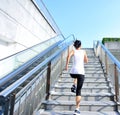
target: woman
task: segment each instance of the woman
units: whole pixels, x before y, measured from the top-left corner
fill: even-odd
[[[84,66],[84,62],[87,63],[88,61],[87,55],[85,51],[81,49],[81,42],[80,40],[76,40],[74,43],[75,50],[73,50],[70,52],[69,53],[67,57],[66,68],[66,70],[68,70],[68,66],[71,56],[73,56],[73,60],[74,59],[72,67],[70,71],[70,74],[72,78],[75,78],[74,82],[77,82],[76,95],[76,108],[74,112],[75,112],[74,115],[80,115],[79,106],[80,106],[81,94],[81,89],[83,85],[85,74]]]

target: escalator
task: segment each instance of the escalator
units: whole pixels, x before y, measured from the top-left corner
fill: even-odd
[[[73,35],[72,35],[67,38],[65,38],[61,35],[59,35],[55,37],[50,39],[49,40],[39,44],[20,52],[2,60],[0,60],[0,64],[1,68],[5,69],[6,66],[6,72],[1,72],[0,75],[0,115],[16,115],[20,114],[25,115],[27,111],[27,115],[31,115],[34,110],[44,97],[45,99],[46,95],[48,95],[50,86],[50,83],[48,83],[51,78],[49,78],[52,73],[52,68],[53,68],[54,71],[58,70],[54,70],[54,66],[55,66],[60,63],[63,64],[62,59],[64,54],[63,52],[68,52],[68,49],[75,39]],[[32,93],[31,94],[29,93],[33,91],[35,91],[35,95],[37,95],[36,92],[40,94],[39,98],[39,102],[34,99],[34,100],[30,97],[34,97]],[[31,108],[25,108],[31,106],[33,100],[34,104]],[[51,81],[52,84],[54,80],[54,78],[53,77]],[[56,63],[53,67],[52,64],[52,63]],[[55,77],[59,73],[55,73]],[[39,89],[38,86],[38,85],[35,84],[39,84]],[[28,96],[29,97],[31,98],[29,100]],[[40,81],[39,82],[39,83],[36,82]],[[61,67],[63,66],[62,64]],[[41,77],[44,76],[46,77]],[[28,104],[27,102],[28,99]]]

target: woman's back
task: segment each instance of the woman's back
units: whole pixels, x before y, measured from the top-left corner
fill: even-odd
[[[84,71],[84,54],[85,56],[84,50],[78,49],[80,50],[74,50],[73,61],[73,65],[71,70],[70,73],[79,74],[83,74],[83,76],[85,72]]]

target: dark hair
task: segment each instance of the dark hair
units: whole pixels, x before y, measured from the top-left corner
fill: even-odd
[[[81,45],[81,41],[80,40],[76,40],[74,43],[74,46],[77,50]]]

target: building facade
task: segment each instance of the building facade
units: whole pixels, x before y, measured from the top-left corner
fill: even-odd
[[[30,47],[34,45],[49,39],[60,34],[60,33],[59,29],[49,13],[46,8],[42,0],[1,0],[0,7],[0,26],[0,50],[1,56],[0,54],[0,59],[2,59],[8,56],[25,49]]]

